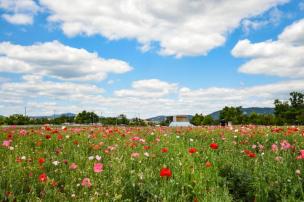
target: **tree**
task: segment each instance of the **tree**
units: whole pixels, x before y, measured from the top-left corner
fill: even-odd
[[[2,116],[0,116],[0,125],[6,124],[5,123],[5,121],[6,117]]]
[[[201,114],[195,114],[192,118],[190,122],[192,124],[196,126],[201,125],[202,125],[203,119],[204,121],[204,116]]]
[[[290,104],[286,101],[284,102],[277,99],[274,101],[275,109],[275,113],[277,124],[281,125],[284,124],[304,124],[303,118],[304,116],[304,94],[299,92],[292,92],[291,91],[289,100]]]
[[[214,121],[211,115],[206,115],[208,116],[205,116],[202,122],[203,125],[210,125],[214,124]]]
[[[160,125],[163,126],[169,126],[170,124],[173,120],[173,116],[167,116],[164,120],[160,122]]]
[[[30,118],[21,114],[14,114],[12,115],[7,118],[6,118],[5,122],[9,125],[24,125],[29,124],[30,119],[28,119]]]
[[[139,118],[133,118],[130,123],[130,125],[135,126],[146,126],[147,125],[144,120],[143,120]]]
[[[117,119],[117,124],[120,125],[128,125],[129,124],[129,120],[127,119],[126,115],[122,114],[118,116]]]
[[[84,124],[95,123],[99,122],[99,117],[93,112],[81,111],[83,112],[78,113],[76,117],[75,118],[75,122],[78,123]]]
[[[242,123],[243,113],[241,109],[243,108],[241,106],[237,107],[229,107],[225,106],[220,112],[220,119],[224,119],[226,121],[230,121],[234,124],[238,124]]]
[[[303,108],[304,106],[304,94],[299,92],[291,92],[290,95],[291,97],[289,98],[291,105],[291,107],[296,109]]]

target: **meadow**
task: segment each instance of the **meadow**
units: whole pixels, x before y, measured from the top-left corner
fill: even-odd
[[[303,189],[304,183],[304,127],[271,127],[250,125],[246,126],[224,127],[212,126],[188,128],[150,127],[104,127],[98,126],[76,127],[54,127],[46,125],[38,128],[23,128],[9,127],[0,129],[0,201],[173,201],[286,201],[304,201],[304,195]]]

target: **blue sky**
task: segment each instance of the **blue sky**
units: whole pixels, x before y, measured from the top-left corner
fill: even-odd
[[[6,115],[23,112],[25,105],[30,115],[72,112],[76,113],[84,109],[108,116],[124,113],[130,117],[139,115],[146,117],[163,114],[189,114],[200,113],[207,114],[224,106],[267,107],[272,106],[274,98],[287,99],[290,91],[296,90],[304,91],[304,59],[301,55],[304,51],[304,1],[272,0],[250,0],[231,7],[238,2],[233,0],[221,1],[216,6],[212,0],[191,1],[181,0],[164,2],[156,1],[151,5],[146,1],[127,1],[121,0],[114,3],[107,1],[75,1],[72,5],[70,0],[0,0],[0,93],[4,96],[0,102],[0,114]]]

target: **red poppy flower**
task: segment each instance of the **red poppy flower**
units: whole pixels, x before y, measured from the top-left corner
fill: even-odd
[[[243,151],[248,157],[253,158],[257,157],[255,156],[257,155],[249,150],[245,150]]]
[[[13,135],[12,134],[8,134],[7,137],[7,139],[12,139],[13,137]]]
[[[47,176],[45,173],[43,173],[39,175],[39,181],[42,182],[46,182],[48,177]]]
[[[52,187],[56,187],[58,184],[54,179],[51,183]]]
[[[150,146],[144,146],[145,151],[146,150],[149,150],[150,148]]]
[[[197,149],[195,148],[189,148],[188,152],[191,154],[198,152],[197,151]]]
[[[256,154],[254,153],[250,153],[248,156],[251,158],[255,158],[256,156]]]
[[[51,135],[46,135],[45,138],[49,140],[50,138],[51,140]]]
[[[161,152],[162,150],[162,153],[164,153],[168,152],[168,148],[162,148]]]
[[[171,177],[172,175],[172,173],[170,169],[168,168],[162,168],[160,171],[160,176],[163,177]]]
[[[19,157],[17,157],[16,160],[17,163],[21,163],[22,161],[23,160]]]
[[[214,150],[218,149],[218,144],[214,143],[211,143],[210,146],[210,148]]]
[[[41,165],[45,162],[45,159],[43,158],[39,158],[38,163],[39,161],[40,166]]]
[[[58,133],[57,138],[58,140],[62,140],[63,139],[63,135],[59,134]]]
[[[208,161],[205,163],[205,167],[210,168],[208,167],[212,167],[212,163]]]

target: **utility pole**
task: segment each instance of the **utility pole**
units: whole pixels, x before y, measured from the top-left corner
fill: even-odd
[[[54,110],[53,113],[53,123],[55,126],[55,116],[56,110]]]
[[[25,105],[24,110],[24,115],[26,118],[27,113],[27,109]]]

